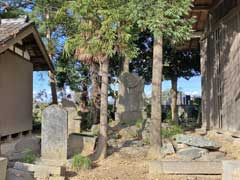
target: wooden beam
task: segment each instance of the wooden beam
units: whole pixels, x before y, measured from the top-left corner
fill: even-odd
[[[194,31],[191,36],[191,38],[201,38],[203,34],[203,31]]]
[[[211,6],[208,4],[204,5],[200,4],[202,5],[194,5],[193,9],[191,10],[194,11],[209,11],[209,10]]]

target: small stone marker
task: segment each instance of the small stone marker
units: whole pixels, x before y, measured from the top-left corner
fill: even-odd
[[[73,133],[80,133],[81,128],[79,127],[81,127],[81,123],[80,119],[81,119],[78,114],[77,108],[74,102],[67,99],[62,99],[62,107],[67,110],[68,114],[68,133],[69,135]]]
[[[0,180],[5,180],[6,178],[7,163],[7,159],[5,158],[1,158],[0,156]]]
[[[71,134],[70,136],[69,134],[68,147],[68,157],[71,157],[75,155],[80,153],[85,156],[87,156],[95,151],[94,150],[94,149],[96,141],[96,137],[94,136],[89,136],[77,134]]]
[[[222,180],[239,180],[240,178],[240,161],[234,160],[236,161],[232,160],[230,162],[230,160],[228,161],[222,161],[223,165],[223,173]]]
[[[43,111],[42,126],[42,132],[41,153],[42,159],[53,160],[55,160],[59,162],[68,160],[67,159],[67,146],[68,132],[67,111],[63,109],[56,105],[52,105],[48,107]]]

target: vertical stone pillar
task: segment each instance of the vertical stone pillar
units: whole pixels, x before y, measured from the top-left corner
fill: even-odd
[[[81,118],[78,114],[77,108],[74,102],[67,99],[64,99],[63,97],[62,102],[62,107],[67,111],[68,117],[68,133],[69,135],[75,133],[80,133],[81,127]]]
[[[48,107],[43,111],[42,126],[42,131],[41,154],[41,158],[47,160],[51,160],[55,161],[59,163],[64,162],[67,160],[67,148],[68,130],[68,126],[67,111],[61,108],[57,105],[52,105]]]

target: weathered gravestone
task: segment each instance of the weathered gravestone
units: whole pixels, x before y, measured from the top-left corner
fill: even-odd
[[[68,132],[67,111],[63,109],[56,105],[52,105],[48,107],[43,111],[42,126],[42,132],[41,153],[42,159],[51,160],[55,160],[59,162],[63,162],[66,161],[67,157],[67,146]]]
[[[119,91],[117,105],[116,120],[122,120],[124,121],[141,119],[144,117],[142,117],[144,105],[143,92],[144,94],[144,80],[136,75],[126,72],[121,75],[119,79]]]
[[[80,133],[81,123],[80,119],[81,119],[79,115],[78,114],[77,108],[75,103],[74,102],[67,99],[62,99],[62,107],[67,110],[68,114],[68,134],[76,133]]]

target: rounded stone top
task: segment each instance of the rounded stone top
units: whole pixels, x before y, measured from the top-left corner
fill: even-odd
[[[131,73],[126,72],[122,74],[119,78],[120,82],[124,84],[125,86],[125,87],[129,88],[133,88],[137,86],[142,80],[142,78],[136,75]]]

